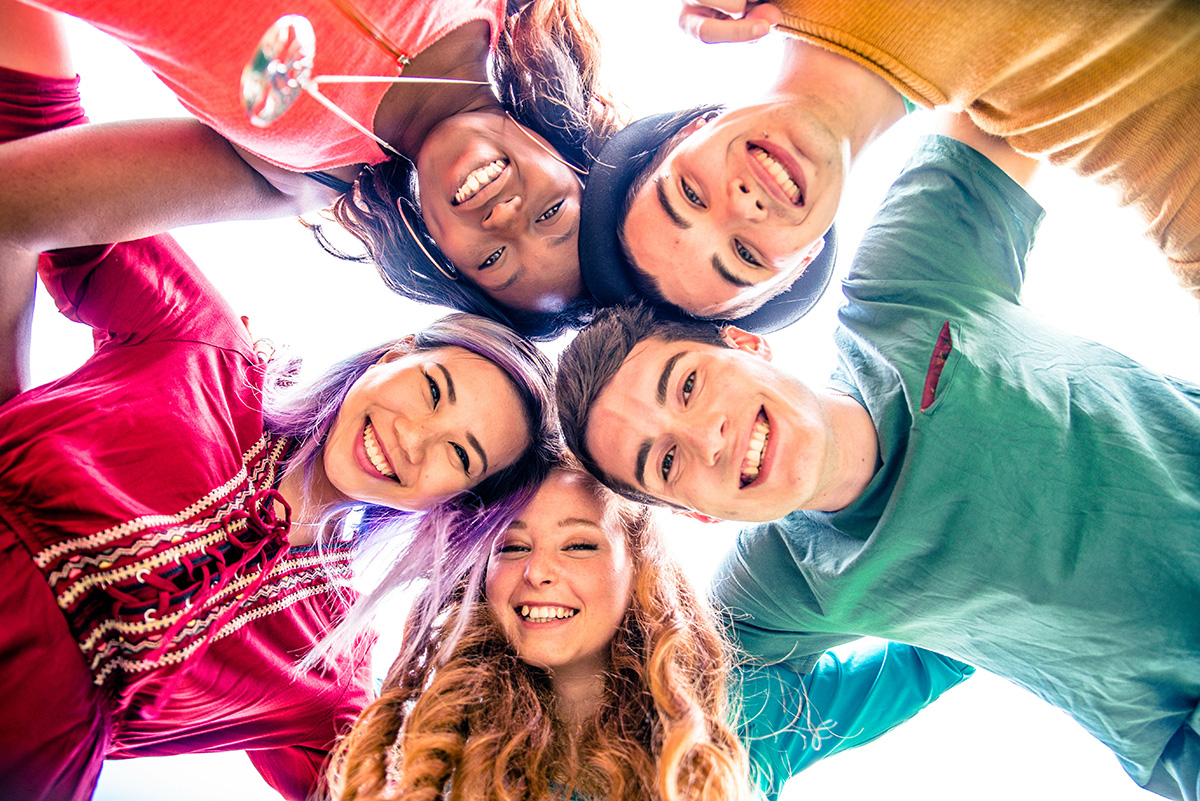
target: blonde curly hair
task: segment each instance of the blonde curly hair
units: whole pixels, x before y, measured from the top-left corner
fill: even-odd
[[[380,697],[361,713],[351,732],[337,745],[329,771],[330,788],[339,801],[461,799],[503,801],[581,797],[611,801],[725,801],[747,797],[748,771],[745,752],[729,722],[728,656],[710,611],[679,566],[667,555],[657,524],[647,508],[614,495],[571,463],[558,468],[577,471],[607,511],[614,511],[625,533],[634,568],[633,601],[612,641],[603,702],[579,730],[557,720],[549,672],[524,663],[511,648],[478,589],[466,601],[466,583],[442,609],[436,625],[410,657],[393,663]],[[451,642],[455,621],[465,614],[466,624]]]

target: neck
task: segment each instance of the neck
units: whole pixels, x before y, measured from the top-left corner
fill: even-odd
[[[291,509],[291,528],[288,534],[288,542],[292,545],[312,545],[316,540],[325,511],[340,500],[340,495],[325,476],[322,459],[318,457],[313,482],[305,484],[302,466],[297,465],[295,470],[287,470],[279,483],[278,490]]]
[[[835,511],[845,508],[860,497],[874,476],[878,459],[878,435],[870,415],[857,401],[840,393],[830,392],[824,398],[833,433],[831,470],[835,480],[807,507],[820,511]]]
[[[375,133],[413,161],[429,133],[443,121],[456,114],[501,106],[489,86],[416,83],[396,83],[388,90],[377,108],[373,125]],[[404,71],[405,76],[413,76],[487,81],[488,37],[488,22],[480,20],[460,27],[438,40],[412,59]]]
[[[552,674],[551,681],[555,696],[556,712],[572,731],[578,731],[586,720],[595,714],[603,698],[604,688],[604,674],[602,669],[575,671],[556,671]]]
[[[848,58],[796,39],[790,38],[786,41],[784,58],[779,77],[772,90],[774,94],[793,96],[807,107],[832,132],[846,143],[852,160],[868,145],[895,123],[905,116],[905,107],[901,95],[880,76]]]

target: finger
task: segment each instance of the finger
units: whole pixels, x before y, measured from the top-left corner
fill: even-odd
[[[690,6],[698,10],[705,9],[720,12],[725,15],[739,17],[746,11],[747,0],[683,0],[683,5],[686,7]]]
[[[761,20],[771,25],[781,24],[782,20],[782,13],[779,8],[769,3],[758,3],[749,9],[742,19],[754,19]]]
[[[686,10],[680,16],[680,26],[692,36],[706,43],[741,42],[751,41],[764,37],[771,29],[766,21],[754,18],[740,19],[719,18],[707,16],[698,11]]]

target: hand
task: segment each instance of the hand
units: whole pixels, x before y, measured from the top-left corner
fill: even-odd
[[[683,5],[680,16],[680,25],[683,30],[701,41],[708,43],[753,41],[762,38],[770,31],[770,26],[782,22],[782,15],[778,8],[768,3],[755,0],[682,0]]]

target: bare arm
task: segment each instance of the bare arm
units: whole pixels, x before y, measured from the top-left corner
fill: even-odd
[[[6,242],[0,240],[0,404],[29,386],[29,359],[36,276],[36,253],[9,246]],[[69,77],[74,75],[60,16],[8,0],[0,1],[0,66],[55,77]]]
[[[227,141],[194,119],[164,119],[128,121],[81,126],[49,132],[0,146],[0,224],[0,240],[36,251],[133,239],[185,225],[235,219],[257,219],[290,215],[325,205],[329,191],[302,175],[291,174],[293,195],[276,188],[237,154]]]
[[[992,136],[979,129],[966,113],[953,113],[946,111],[938,111],[933,124],[935,132],[958,140],[980,152],[1000,168],[1022,187],[1026,187],[1040,165],[1040,161],[1016,152],[1003,138]]]

